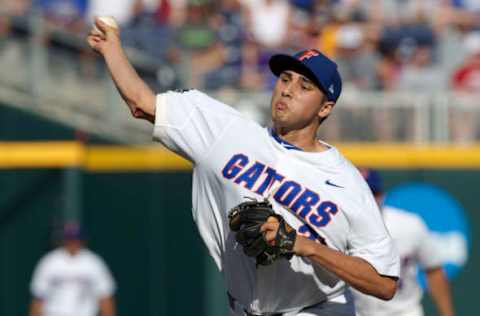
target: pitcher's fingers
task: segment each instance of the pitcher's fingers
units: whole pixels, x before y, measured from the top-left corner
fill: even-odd
[[[89,34],[87,38],[89,40],[91,40],[98,43],[99,42],[103,40],[103,39],[100,35],[96,34]]]
[[[264,239],[270,246],[274,246],[275,244],[275,240],[276,232],[274,231],[267,231],[263,233],[263,237]]]
[[[104,35],[98,32],[99,31],[94,29],[96,28],[92,28],[88,34],[88,36],[95,36],[99,38],[104,38]]]
[[[261,226],[260,231],[263,233],[271,231],[276,231],[278,227],[278,224],[271,222],[266,222]]]
[[[109,26],[100,19],[100,17],[95,17],[95,18],[94,22],[96,27],[100,30],[105,33],[108,31],[109,27]]]
[[[267,219],[267,222],[276,223],[278,224],[279,222],[277,217],[273,216],[269,216]]]
[[[100,38],[97,36],[88,36],[87,39],[87,43],[92,47],[96,46],[101,42],[101,38]]]
[[[88,36],[87,38],[87,42],[91,47],[95,46],[98,42],[93,36]]]

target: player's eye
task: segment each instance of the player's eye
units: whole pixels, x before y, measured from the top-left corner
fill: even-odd
[[[284,82],[284,83],[289,81],[290,79],[290,77],[286,74],[284,73],[280,75],[279,79],[283,82]]]

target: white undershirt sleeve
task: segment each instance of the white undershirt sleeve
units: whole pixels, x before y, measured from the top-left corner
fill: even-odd
[[[184,92],[169,92],[157,95],[156,104],[156,113],[153,139],[160,142],[168,148],[185,158],[195,163],[199,161],[208,151],[232,121],[241,115],[236,110],[196,90],[192,90]]]

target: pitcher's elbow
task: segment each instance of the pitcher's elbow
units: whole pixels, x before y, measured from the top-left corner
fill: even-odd
[[[379,298],[385,301],[389,301],[390,300],[394,297],[396,290],[387,290],[383,291],[383,292]]]
[[[397,288],[397,281],[393,279],[389,278],[387,278],[384,283],[380,292],[378,296],[381,299],[387,301],[391,300],[395,295]]]
[[[128,104],[131,110],[132,116],[136,118],[151,118],[155,116],[156,98],[152,91],[146,90],[138,93],[134,99],[129,100]]]
[[[131,115],[135,118],[142,118],[145,116],[145,112],[142,108],[141,104],[142,104],[140,100],[134,99],[128,99],[130,100],[126,100],[126,102],[130,110]]]

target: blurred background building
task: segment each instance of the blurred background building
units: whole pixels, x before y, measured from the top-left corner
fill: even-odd
[[[53,219],[82,217],[92,233],[91,246],[104,256],[118,281],[119,315],[179,315],[201,310],[204,315],[223,315],[224,295],[215,272],[191,224],[170,225],[190,219],[190,180],[188,164],[176,160],[151,143],[151,128],[148,123],[132,120],[108,76],[102,60],[87,48],[85,38],[96,15],[112,15],[121,24],[123,42],[136,69],[154,90],[197,88],[212,94],[263,124],[268,125],[270,92],[275,80],[268,69],[268,57],[273,53],[294,51],[305,48],[318,48],[337,61],[344,80],[344,91],[331,117],[324,123],[319,136],[341,147],[355,163],[381,169],[389,187],[407,180],[430,181],[447,189],[462,202],[472,218],[474,234],[479,223],[474,196],[480,174],[480,64],[480,1],[471,0],[105,0],[0,0],[0,189],[0,315],[24,315],[28,298],[28,283],[34,262],[49,248],[47,233]],[[459,287],[478,277],[470,263]],[[470,296],[463,296],[462,308],[468,309]],[[176,228],[175,241],[165,233]],[[190,307],[185,306],[184,297],[193,298]],[[192,267],[194,257],[203,263]],[[25,141],[49,141],[45,143],[22,143]],[[183,243],[190,253],[177,247]]]

